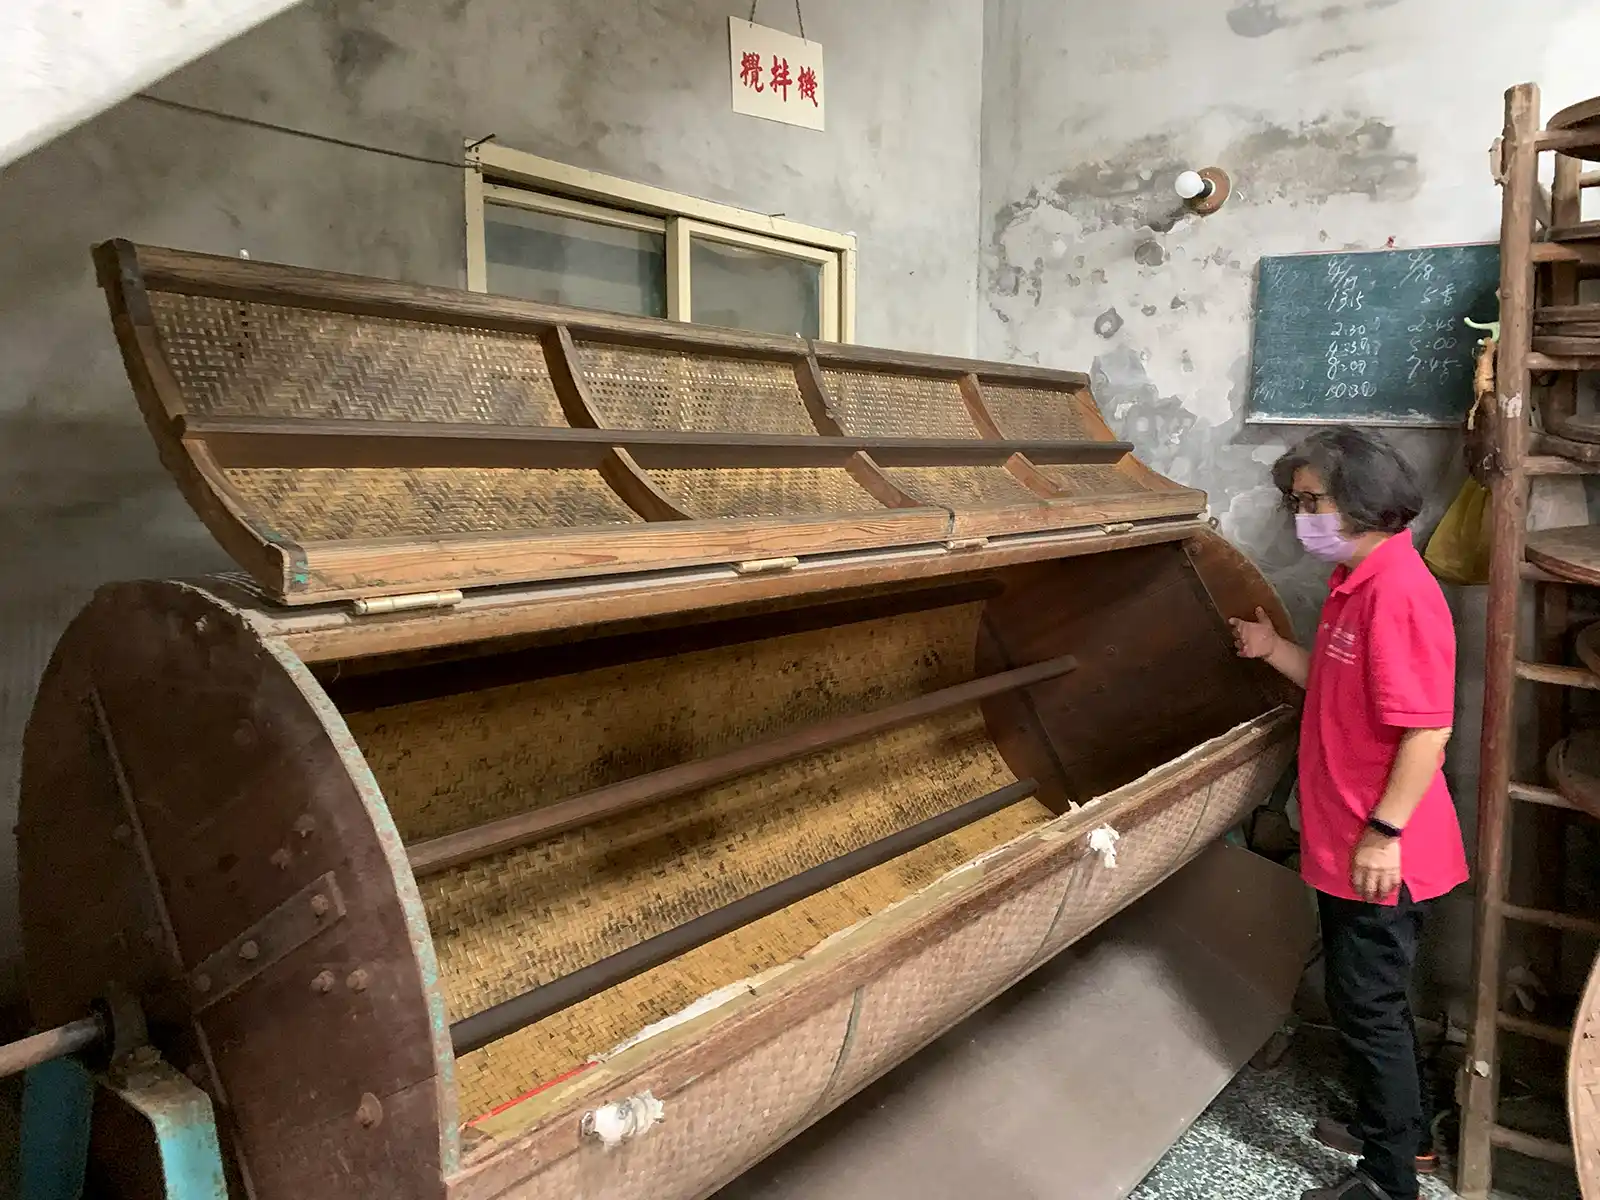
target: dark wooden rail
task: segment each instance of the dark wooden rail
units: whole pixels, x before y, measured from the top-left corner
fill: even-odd
[[[982,819],[1035,794],[1037,782],[1027,778],[824,863],[662,933],[590,965],[450,1025],[450,1034],[455,1055],[466,1055],[709,942]]]
[[[1093,440],[1030,440],[824,436],[638,429],[537,427],[462,423],[382,422],[368,420],[183,417],[178,424],[183,439],[203,441],[221,467],[346,468],[366,467],[557,468],[598,469],[611,449],[625,450],[643,468],[741,468],[846,466],[854,454],[865,453],[881,466],[905,467],[1002,465],[1017,454],[1044,465],[1115,464],[1133,449],[1130,442]]]
[[[592,790],[545,807],[416,844],[407,850],[414,874],[425,877],[550,836],[829,748],[907,725],[945,711],[1064,675],[1078,666],[1074,657],[1065,656],[965,682],[871,712],[826,720],[717,755],[697,759]]]

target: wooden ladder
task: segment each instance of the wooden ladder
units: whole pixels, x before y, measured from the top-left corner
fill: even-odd
[[[1487,601],[1485,688],[1480,764],[1472,1022],[1458,1095],[1463,1109],[1457,1189],[1464,1200],[1487,1200],[1495,1148],[1569,1165],[1575,1161],[1572,1145],[1510,1129],[1497,1120],[1501,1032],[1567,1046],[1572,1031],[1501,1011],[1507,922],[1542,929],[1550,940],[1564,933],[1600,934],[1600,921],[1559,912],[1559,893],[1549,906],[1514,904],[1509,890],[1513,818],[1537,857],[1549,851],[1559,863],[1560,809],[1587,811],[1562,790],[1514,777],[1515,769],[1541,762],[1562,735],[1567,688],[1600,689],[1600,674],[1559,662],[1568,643],[1570,586],[1600,586],[1600,528],[1576,538],[1582,545],[1549,552],[1541,534],[1530,535],[1537,566],[1529,562],[1528,516],[1532,481],[1542,476],[1600,474],[1600,420],[1576,415],[1577,372],[1600,369],[1600,304],[1578,306],[1580,280],[1600,277],[1600,222],[1581,221],[1581,189],[1600,186],[1600,172],[1584,172],[1584,161],[1600,159],[1600,99],[1569,107],[1541,129],[1538,87],[1525,83],[1506,92],[1504,137],[1496,144],[1496,176],[1503,189],[1501,240],[1501,309],[1494,404],[1478,474],[1489,476],[1493,543]],[[1518,682],[1538,684],[1535,755],[1518,755],[1515,700]],[[1534,654],[1524,660],[1517,646],[1523,582],[1534,585]],[[1557,155],[1550,192],[1539,183],[1540,157],[1547,151]],[[1541,384],[1537,413],[1533,402],[1536,379]]]

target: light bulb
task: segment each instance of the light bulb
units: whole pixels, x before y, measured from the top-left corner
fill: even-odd
[[[1194,199],[1204,194],[1208,189],[1207,181],[1197,172],[1192,170],[1185,170],[1178,175],[1175,182],[1175,189],[1178,196],[1186,201]]]

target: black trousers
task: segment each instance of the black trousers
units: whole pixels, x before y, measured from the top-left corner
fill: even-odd
[[[1349,1056],[1356,1109],[1354,1125],[1364,1144],[1360,1170],[1394,1200],[1413,1200],[1419,1194],[1414,1158],[1429,1140],[1427,1122],[1431,1105],[1408,993],[1428,905],[1415,903],[1402,885],[1398,904],[1390,907],[1318,894],[1326,974],[1325,992],[1330,1013]]]

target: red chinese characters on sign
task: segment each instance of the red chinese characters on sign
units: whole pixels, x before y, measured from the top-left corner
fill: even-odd
[[[732,111],[737,114],[779,122],[823,132],[828,101],[823,45],[783,31],[760,26],[730,15],[728,46]]]
[[[740,79],[744,86],[752,88],[758,92],[763,91],[761,59],[759,53],[747,51],[741,54],[741,70]]]
[[[809,101],[814,108],[819,106],[817,73],[812,67],[802,66],[796,73],[787,58],[774,55],[769,66],[763,67],[761,55],[754,51],[741,51],[740,84],[759,93],[770,87],[771,93],[787,104],[792,89],[796,92],[798,102]]]
[[[783,101],[787,102],[792,81],[788,60],[774,56],[771,65],[771,87],[774,93],[781,92]]]

